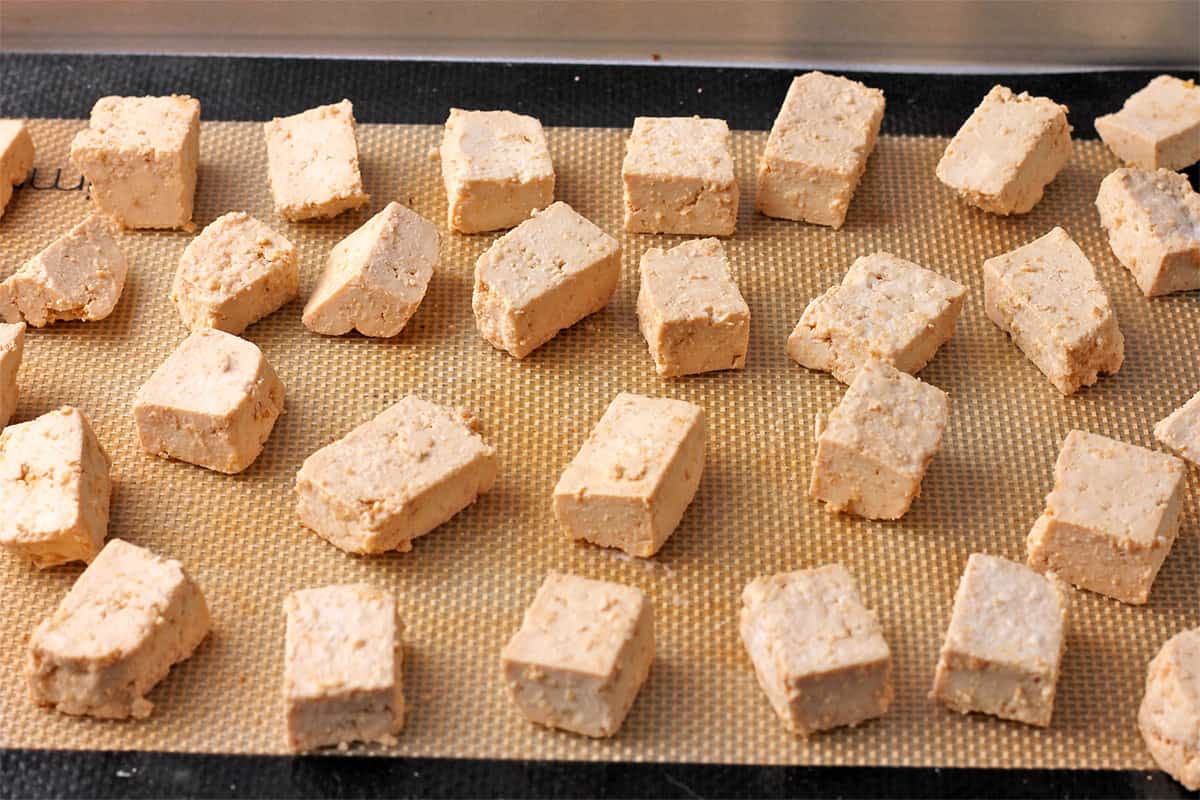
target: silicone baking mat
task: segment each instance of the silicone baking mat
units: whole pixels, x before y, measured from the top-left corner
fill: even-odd
[[[674,245],[680,237],[625,234],[621,228],[620,164],[626,132],[618,129],[548,128],[561,198],[623,242],[623,275],[611,304],[520,362],[492,349],[476,333],[470,307],[473,263],[496,235],[461,236],[444,230],[445,197],[431,152],[440,139],[439,126],[361,125],[359,143],[371,207],[325,222],[288,224],[272,211],[260,124],[205,121],[195,221],[202,226],[228,210],[248,210],[296,242],[302,267],[301,298],[248,330],[287,385],[287,407],[257,463],[233,478],[143,454],[138,448],[129,409],[136,390],[186,333],[166,295],[188,233],[128,233],[120,240],[133,265],[124,295],[111,319],[29,331],[17,421],[69,403],[85,409],[114,460],[111,533],[183,561],[207,594],[215,620],[211,637],[150,694],[156,712],[143,723],[70,718],[32,707],[20,678],[28,634],[68,590],[80,566],[41,571],[0,553],[0,747],[280,753],[283,749],[281,599],[296,588],[365,580],[396,590],[408,632],[404,680],[411,711],[397,747],[356,752],[466,757],[746,763],[1153,768],[1134,725],[1146,663],[1166,637],[1198,623],[1197,507],[1189,496],[1183,529],[1144,608],[1077,591],[1053,725],[1046,730],[950,712],[926,698],[958,577],[969,554],[980,550],[1022,560],[1025,534],[1039,513],[1060,441],[1075,426],[1152,447],[1151,427],[1200,386],[1200,308],[1194,295],[1145,300],[1109,251],[1092,205],[1100,179],[1118,163],[1098,141],[1077,141],[1075,155],[1031,215],[1006,220],[965,207],[932,176],[945,138],[882,136],[841,231],[765,218],[753,212],[753,167],[766,133],[735,132],[735,158],[743,196],[738,231],[726,244],[733,271],[754,315],[747,369],[666,382],[656,377],[635,321],[637,263],[645,248]],[[951,394],[950,427],[912,511],[897,523],[875,523],[832,514],[805,494],[814,448],[814,418],[836,405],[844,387],[787,360],[783,343],[809,299],[840,279],[855,257],[884,249],[953,277],[970,288],[957,334],[921,375]],[[478,503],[401,554],[350,557],[298,526],[291,481],[305,456],[409,393],[475,410],[500,458],[499,482]],[[741,588],[755,576],[840,561],[857,575],[895,653],[896,703],[886,718],[804,740],[787,734],[759,689],[735,628]],[[552,569],[638,585],[655,600],[658,652],[653,671],[618,736],[598,742],[532,726],[507,701],[498,666],[499,652],[546,573]],[[551,514],[551,487],[613,396],[622,390],[687,399],[706,407],[709,423],[707,461],[699,493],[676,532],[654,560],[636,560],[563,538]],[[1071,398],[1062,398],[982,312],[981,262],[1043,234],[1056,224],[1066,228],[1091,258],[1114,302],[1127,341],[1122,371]],[[424,302],[404,333],[392,340],[318,337],[300,325],[300,311],[332,245],[396,197],[442,228],[441,261]],[[7,272],[89,212],[65,153],[79,120],[33,120],[38,149],[36,187],[19,190],[0,224]]]

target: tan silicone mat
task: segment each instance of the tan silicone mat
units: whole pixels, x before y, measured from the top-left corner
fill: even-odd
[[[133,264],[118,310],[104,323],[62,324],[29,333],[17,420],[26,420],[67,402],[86,409],[114,460],[112,534],[182,560],[200,582],[214,611],[213,635],[150,694],[156,712],[142,723],[74,719],[32,707],[20,676],[29,633],[69,589],[79,565],[43,572],[0,552],[0,746],[283,753],[281,600],[291,590],[335,582],[370,581],[397,590],[408,629],[405,680],[411,713],[397,747],[376,752],[437,756],[766,763],[1152,768],[1134,724],[1146,663],[1166,637],[1198,623],[1197,507],[1189,498],[1182,532],[1144,608],[1134,608],[1082,591],[1077,594],[1053,725],[1045,730],[947,711],[926,697],[958,578],[968,554],[981,550],[1021,560],[1027,530],[1039,513],[1060,441],[1074,426],[1152,447],[1151,426],[1200,386],[1200,307],[1194,294],[1147,301],[1108,250],[1092,204],[1099,181],[1117,162],[1099,142],[1084,141],[1033,214],[1006,220],[961,205],[933,176],[944,139],[887,137],[880,140],[842,231],[764,218],[753,212],[753,166],[766,134],[734,134],[742,203],[738,233],[725,244],[754,318],[747,369],[675,381],[657,379],[635,322],[637,263],[643,250],[680,240],[621,232],[622,130],[554,129],[547,132],[558,173],[558,196],[623,241],[623,281],[608,307],[519,362],[485,344],[475,331],[470,304],[473,263],[495,236],[458,236],[444,231],[445,198],[431,150],[440,139],[438,126],[361,126],[362,164],[374,211],[396,196],[443,227],[442,259],[423,304],[402,335],[388,341],[317,337],[300,325],[301,299],[248,330],[287,384],[287,407],[257,464],[231,478],[139,452],[129,412],[134,392],[186,333],[166,295],[186,233],[129,233],[121,241]],[[951,276],[971,289],[958,333],[921,376],[952,395],[950,427],[912,511],[898,523],[875,523],[834,515],[805,495],[814,444],[814,417],[834,407],[844,388],[829,376],[806,371],[786,358],[783,343],[807,301],[840,278],[854,258],[882,248]],[[347,556],[300,527],[293,511],[292,479],[305,456],[409,393],[475,409],[501,460],[496,488],[406,553],[367,558]],[[753,576],[840,561],[858,576],[896,655],[896,707],[882,720],[800,741],[787,734],[760,691],[735,629],[740,590]],[[536,728],[514,712],[501,683],[497,656],[550,569],[642,586],[655,600],[659,650],[652,673],[618,736],[603,742]],[[553,483],[611,399],[621,389],[701,403],[710,415],[707,463],[699,492],[677,531],[653,561],[639,561],[566,539],[557,531],[549,503]],[[1068,229],[1091,259],[1113,297],[1126,338],[1125,368],[1072,398],[1062,398],[982,312],[981,262],[1041,235],[1056,224]],[[289,225],[272,211],[259,124],[204,123],[196,223],[242,208],[275,226],[298,244],[306,298],[331,246],[369,217],[366,209],[326,222]],[[88,213],[85,192],[24,189],[0,222],[4,270],[10,270]],[[35,120],[39,185],[77,182],[64,154],[79,121]]]

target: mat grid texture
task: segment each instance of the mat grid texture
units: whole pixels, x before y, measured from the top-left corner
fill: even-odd
[[[1192,294],[1146,301],[1110,252],[1092,204],[1099,182],[1118,163],[1098,141],[1077,141],[1075,155],[1031,215],[1001,219],[964,206],[933,177],[945,138],[883,136],[841,231],[765,218],[753,212],[753,168],[766,133],[735,132],[735,156],[742,195],[738,232],[726,242],[733,272],[754,314],[747,369],[672,381],[657,378],[636,324],[637,263],[644,249],[682,242],[682,238],[623,233],[620,173],[624,130],[551,127],[547,132],[558,175],[558,197],[622,241],[622,281],[610,305],[519,362],[485,344],[475,329],[470,302],[474,261],[497,235],[460,236],[445,230],[445,196],[434,159],[441,126],[361,125],[361,159],[371,206],[327,222],[287,223],[272,210],[260,124],[204,122],[195,222],[201,226],[230,210],[247,210],[290,238],[299,247],[301,298],[247,330],[287,385],[286,409],[257,463],[233,478],[141,453],[129,411],[135,391],[187,333],[167,297],[186,232],[130,232],[120,239],[132,269],[117,311],[104,322],[62,324],[29,332],[16,422],[70,403],[88,412],[115,465],[110,533],[182,561],[207,593],[215,624],[210,638],[150,694],[156,712],[145,722],[109,722],[70,718],[33,707],[20,677],[29,633],[72,585],[81,565],[43,571],[0,553],[0,748],[128,749],[236,753],[284,753],[282,698],[283,596],[297,588],[365,580],[397,591],[407,631],[405,681],[410,715],[396,748],[354,748],[354,752],[432,756],[732,763],[1153,768],[1134,724],[1147,662],[1165,639],[1199,621],[1196,480],[1191,474],[1183,529],[1145,607],[1135,608],[1083,591],[1075,599],[1053,725],[1045,730],[947,711],[926,697],[956,585],[968,554],[983,551],[1023,561],[1025,535],[1041,510],[1059,444],[1073,427],[1152,447],[1151,427],[1200,386],[1200,307]],[[806,496],[817,416],[835,406],[845,387],[788,360],[783,344],[808,300],[839,280],[855,257],[883,249],[943,273],[970,287],[957,334],[920,376],[951,394],[950,424],[915,505],[901,521],[881,524],[835,515]],[[401,554],[349,557],[300,527],[294,511],[293,478],[305,457],[408,393],[475,410],[500,461],[498,484],[475,505]],[[754,576],[839,561],[857,576],[895,654],[896,703],[882,720],[802,740],[788,735],[758,687],[736,630],[741,588]],[[649,678],[618,737],[596,741],[532,726],[507,701],[498,656],[545,575],[553,569],[640,586],[655,601],[658,655]],[[638,560],[565,539],[554,524],[551,487],[614,395],[623,390],[690,400],[709,413],[707,461],[699,492],[677,531],[654,560]],[[1121,373],[1064,399],[983,314],[982,261],[1038,237],[1057,224],[1065,227],[1092,260],[1115,305],[1127,342]],[[439,224],[442,258],[423,304],[403,333],[391,340],[316,337],[300,324],[300,312],[332,246],[393,198]],[[84,191],[20,189],[0,223],[4,275],[89,213]],[[33,120],[40,186],[63,167],[63,186],[78,180],[65,155],[79,120]]]

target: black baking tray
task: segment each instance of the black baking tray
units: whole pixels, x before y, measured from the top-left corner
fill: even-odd
[[[502,108],[533,114],[550,126],[629,127],[635,115],[723,117],[733,129],[769,129],[795,69],[427,61],[386,61],[172,56],[0,54],[0,117],[86,117],[95,99],[104,95],[189,93],[202,99],[205,120],[264,120],[350,96],[361,123],[442,123],[449,107]],[[0,797],[714,797],[957,797],[1183,797],[1188,793],[1162,772],[1126,770],[988,769],[920,767],[847,767],[568,762],[345,756],[244,756],[165,753],[0,749]],[[966,74],[843,73],[882,89],[888,98],[884,134],[951,135],[995,82],[1066,103],[1077,138],[1097,138],[1092,124],[1160,71],[1118,70],[1010,75]],[[1200,79],[1200,73],[1172,69],[1172,74]],[[1187,171],[1197,186],[1197,167]]]

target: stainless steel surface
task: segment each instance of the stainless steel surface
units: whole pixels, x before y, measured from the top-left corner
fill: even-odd
[[[919,66],[940,71],[958,68],[1032,69],[1131,65],[1192,67],[1200,65],[1200,3],[1195,0],[828,0],[727,2],[723,0],[578,0],[574,2],[539,0],[190,0],[161,2],[62,0],[3,0],[0,4],[0,48],[17,51],[142,52],[432,58],[806,65]]]

